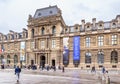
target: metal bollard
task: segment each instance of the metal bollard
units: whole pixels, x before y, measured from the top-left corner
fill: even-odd
[[[110,80],[109,75],[106,80],[106,84],[110,84]]]

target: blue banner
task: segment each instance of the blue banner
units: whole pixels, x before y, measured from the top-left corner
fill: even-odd
[[[63,63],[64,65],[68,65],[69,61],[69,37],[64,37],[63,40]]]
[[[80,62],[80,36],[76,36],[74,37],[73,38],[73,60],[78,62],[79,60]]]

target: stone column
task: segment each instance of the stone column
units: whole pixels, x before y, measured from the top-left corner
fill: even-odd
[[[111,51],[109,50],[104,50],[104,66],[107,68],[111,68],[110,62],[111,64]]]
[[[85,51],[79,51],[81,52],[80,57],[80,62],[79,66],[80,68],[83,67],[84,69],[85,65]]]
[[[73,52],[70,51],[69,54],[70,52],[69,57],[69,63],[68,67],[74,67],[73,60]]]

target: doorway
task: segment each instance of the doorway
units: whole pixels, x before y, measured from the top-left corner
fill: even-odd
[[[33,67],[34,63],[34,60],[31,60],[31,64]]]
[[[46,56],[40,56],[40,66],[45,67],[45,59],[46,61],[45,57]]]
[[[53,58],[52,62],[52,66],[55,66],[55,60]]]

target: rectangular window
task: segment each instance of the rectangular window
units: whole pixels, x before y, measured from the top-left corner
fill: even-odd
[[[90,47],[90,37],[86,37],[86,47]]]
[[[52,40],[52,48],[55,48],[56,45],[55,40]]]
[[[34,49],[35,45],[35,43],[33,42],[31,42],[31,48]]]
[[[41,41],[41,48],[45,48],[45,42],[43,41]]]
[[[103,38],[104,40],[103,36],[98,36],[98,46],[103,46]]]
[[[112,35],[112,45],[117,45],[117,35]]]

